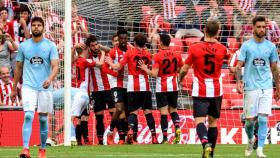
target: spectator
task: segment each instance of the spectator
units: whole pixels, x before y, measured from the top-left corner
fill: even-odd
[[[7,67],[0,67],[0,79],[1,77],[0,84],[0,106],[21,106],[20,97],[21,99],[20,93],[20,89],[17,90],[19,95],[15,97],[17,98],[13,102],[10,96],[13,84],[13,82],[10,78],[10,69]]]
[[[9,34],[7,33],[4,34],[4,32],[2,28],[0,28],[0,66],[4,66],[9,68],[9,69],[11,68],[10,57],[10,52],[12,52],[17,51],[18,47],[16,43],[13,40]]]
[[[192,37],[203,37],[203,33],[200,30],[200,23],[199,18],[197,14],[192,1],[190,1],[190,2],[186,4],[186,11],[177,16],[172,22],[174,24],[175,30],[177,30],[176,35],[175,33],[175,38],[181,38],[185,36]]]
[[[7,18],[10,20],[12,20],[14,15],[13,6],[13,4],[11,0],[4,0],[4,6],[7,10]]]
[[[1,14],[0,21],[0,27],[3,28],[3,29],[6,33],[8,30],[8,23],[10,20],[8,18],[8,9],[4,7],[1,7],[0,10],[0,16]]]
[[[79,43],[83,43],[86,37],[87,38],[88,36],[88,28],[86,19],[85,19],[77,14],[77,8],[76,4],[73,4],[72,9],[72,38],[73,36],[72,42],[72,46],[74,46]]]
[[[218,20],[220,23],[221,24],[220,41],[223,45],[226,45],[227,41],[228,34],[228,30],[226,26],[227,18],[227,16],[225,10],[221,7],[218,4],[217,0],[208,0],[208,8],[206,8],[202,11],[201,18],[202,28],[204,28],[205,23],[206,23],[210,20]]]

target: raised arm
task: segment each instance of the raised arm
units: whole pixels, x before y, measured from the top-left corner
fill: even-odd
[[[99,67],[100,67],[104,64],[105,56],[105,52],[101,50],[101,56],[99,61],[97,63],[96,61],[96,66]]]
[[[159,69],[157,68],[155,68],[149,69],[147,64],[145,64],[143,60],[139,60],[138,65],[139,68],[147,73],[149,76],[156,77],[158,76]]]

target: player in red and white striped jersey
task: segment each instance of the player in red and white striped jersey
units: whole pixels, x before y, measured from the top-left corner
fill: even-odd
[[[72,81],[72,87],[76,87],[82,89],[80,90],[87,92],[89,95],[90,91],[90,87],[89,86],[91,77],[90,74],[90,69],[94,67],[100,67],[104,64],[104,60],[105,52],[102,52],[101,55],[100,61],[92,61],[94,60],[88,58],[89,56],[89,49],[86,44],[79,44],[75,46],[77,54],[79,55],[77,59],[74,59],[75,50],[73,48],[72,53],[72,59],[76,62],[74,63],[76,72],[75,71],[76,76]],[[76,137],[78,144],[81,144],[81,137],[83,134],[84,142],[85,144],[89,143],[88,134],[88,124],[87,122],[89,113],[88,112],[86,108],[82,113],[81,116],[80,121],[76,126]]]
[[[10,94],[12,90],[13,83],[14,82],[10,80],[10,69],[7,67],[1,67],[0,70],[0,78],[1,76],[0,85],[0,106],[21,106],[20,100],[20,96],[17,96],[15,100],[14,101],[10,98]],[[18,88],[18,92],[20,91]],[[20,94],[19,92],[18,94]]]
[[[161,116],[161,124],[163,135],[163,144],[168,143],[167,136],[168,125],[167,118],[168,113],[170,113],[172,119],[175,127],[175,138],[174,143],[178,144],[180,140],[180,134],[181,132],[179,124],[180,120],[177,112],[178,86],[178,73],[179,69],[183,66],[183,62],[180,54],[172,51],[169,46],[171,40],[170,36],[166,34],[162,34],[160,37],[160,45],[161,49],[159,51],[154,57],[154,62],[152,70],[149,70],[147,66],[140,61],[140,68],[147,72],[150,76],[156,77],[156,93],[157,105],[160,110]]]
[[[164,19],[171,19],[176,18],[175,7],[176,9],[176,0],[162,0],[163,6],[164,15]]]
[[[83,43],[88,36],[88,28],[86,19],[83,18],[77,15],[77,7],[75,4],[72,8],[72,44],[73,46],[77,44],[78,43]]]
[[[90,77],[90,86],[91,98],[93,99],[94,103],[94,107],[93,109],[95,113],[96,123],[96,128],[98,139],[100,145],[103,145],[104,126],[103,120],[104,116],[104,111],[107,105],[111,113],[115,110],[110,110],[115,108],[113,99],[112,99],[110,86],[109,81],[107,74],[109,72],[109,68],[107,64],[104,64],[100,67],[93,67],[91,68],[89,73]],[[90,35],[86,40],[85,43],[89,49],[89,59],[94,61],[95,62],[101,62],[102,59],[104,61],[103,53],[105,56],[105,52],[100,49],[99,46],[97,39],[94,35]],[[114,72],[116,77],[117,76],[117,72]],[[81,124],[84,121],[82,120]],[[114,128],[117,124],[113,127]]]
[[[115,113],[113,114],[112,121],[120,120],[119,121],[119,127],[118,127],[120,139],[119,144],[123,144],[125,140],[124,130],[126,129],[122,128],[126,126],[125,117],[125,107],[127,103],[127,66],[126,66],[118,71],[118,76],[116,77],[109,74],[108,74],[110,86],[111,88],[111,94],[112,94],[116,109]],[[115,64],[121,61],[128,50],[132,49],[132,47],[128,42],[128,32],[124,29],[119,29],[117,33],[119,44],[115,47],[111,49],[109,53],[109,57],[112,59]]]
[[[185,64],[182,68],[180,74],[180,80],[182,81],[183,77],[187,74],[189,68],[193,67],[194,74],[193,79],[193,88],[192,93],[193,99],[194,115],[197,133],[203,146],[203,157],[213,157],[216,141],[218,136],[217,121],[220,116],[220,112],[222,100],[223,91],[222,90],[222,80],[221,71],[224,60],[229,57],[226,47],[217,41],[217,37],[219,33],[220,26],[219,22],[212,20],[207,22],[205,29],[205,34],[204,41],[193,45],[189,49],[189,53],[188,57],[185,62]],[[205,125],[206,117],[207,115],[208,117],[209,128],[207,129]]]
[[[118,70],[127,65],[128,67],[128,86],[127,84],[128,110],[129,111],[128,122],[129,128],[127,142],[131,144],[135,143],[135,140],[133,140],[133,134],[138,132],[138,128],[134,128],[137,121],[138,110],[141,108],[145,110],[144,111],[148,125],[152,134],[152,143],[157,144],[158,142],[156,136],[155,126],[155,122],[152,113],[152,102],[151,91],[149,83],[149,79],[147,73],[139,68],[138,61],[143,61],[144,63],[149,65],[151,62],[151,56],[150,52],[146,50],[145,46],[147,39],[145,35],[141,34],[137,34],[134,39],[135,43],[135,48],[129,49],[124,55],[123,59],[118,63],[114,65],[112,61],[108,61],[108,64],[114,69]]]

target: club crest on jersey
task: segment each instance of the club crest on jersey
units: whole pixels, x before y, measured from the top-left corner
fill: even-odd
[[[253,60],[253,65],[256,66],[265,66],[266,64],[265,60],[260,58],[257,58]]]
[[[30,63],[35,65],[36,64],[43,64],[44,62],[42,58],[37,56],[34,57],[33,57],[30,59]]]

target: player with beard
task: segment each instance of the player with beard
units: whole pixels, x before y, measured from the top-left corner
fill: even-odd
[[[53,108],[53,104],[51,84],[55,78],[58,72],[58,53],[55,44],[47,39],[43,37],[44,27],[44,20],[40,17],[33,17],[31,24],[32,38],[27,40],[20,45],[18,53],[16,59],[17,60],[16,67],[15,75],[13,83],[13,88],[11,94],[11,98],[15,99],[17,91],[17,86],[20,79],[23,78],[22,91],[22,100],[24,112],[24,119],[22,135],[23,137],[23,148],[24,148],[20,154],[20,158],[30,158],[29,145],[30,138],[32,129],[32,123],[36,107],[39,114],[40,130],[40,135],[41,145],[39,151],[39,158],[46,158],[46,142],[48,135],[48,113],[52,113]]]
[[[129,130],[127,136],[127,142],[130,144],[138,143],[133,139],[133,134],[138,132],[138,127],[134,127],[137,121],[137,117],[139,109],[142,108],[145,114],[148,127],[149,127],[152,134],[152,144],[158,144],[155,127],[155,122],[152,113],[152,102],[151,91],[149,83],[149,78],[147,73],[139,68],[139,61],[141,61],[145,64],[151,65],[151,55],[149,51],[147,51],[145,47],[147,40],[146,36],[142,34],[137,34],[134,39],[135,43],[135,48],[130,49],[124,54],[123,58],[119,63],[115,64],[111,61],[106,59],[106,61],[112,68],[118,70],[127,65],[128,67],[128,84],[127,88],[128,102],[128,110],[129,114],[128,119]]]
[[[263,150],[264,145],[267,134],[267,129],[268,117],[271,113],[272,100],[273,92],[273,86],[272,75],[275,82],[276,88],[275,95],[275,99],[277,102],[280,98],[279,71],[277,66],[279,59],[276,46],[271,42],[265,39],[266,29],[266,21],[265,17],[261,16],[257,16],[252,20],[253,26],[253,38],[243,43],[240,50],[241,52],[238,57],[238,61],[236,69],[237,89],[239,93],[244,93],[244,114],[246,119],[245,124],[245,130],[247,134],[248,138],[248,145],[245,151],[245,156],[251,156],[253,151],[254,139],[254,127],[257,120],[258,126],[258,137],[257,158],[266,158],[266,155],[264,155]],[[244,84],[241,77],[241,69],[244,64],[244,78],[243,76]]]
[[[110,70],[107,64],[104,64],[100,67],[94,67],[90,69],[90,86],[91,98],[93,99],[94,103],[94,111],[96,119],[96,127],[98,139],[100,145],[103,145],[104,125],[103,121],[104,117],[104,110],[105,110],[107,106],[112,116],[114,111],[115,111],[115,107],[114,102],[111,95],[111,88],[109,82],[108,74],[109,74],[113,76],[117,76],[117,73]],[[86,40],[85,43],[89,49],[89,59],[94,61],[99,63],[102,59],[102,54],[104,53],[101,49],[96,37],[94,35],[90,35]],[[112,121],[111,126],[112,130],[113,129],[117,126],[117,122]]]

